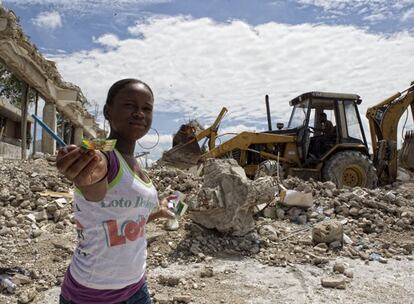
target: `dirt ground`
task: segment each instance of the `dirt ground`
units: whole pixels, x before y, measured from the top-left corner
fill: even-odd
[[[354,270],[354,277],[345,290],[321,288],[320,280],[323,275],[330,272],[331,264],[323,268],[307,265],[290,265],[286,267],[269,267],[251,259],[240,260],[237,256],[229,259],[216,259],[210,263],[216,273],[210,278],[200,278],[201,265],[196,263],[185,265],[172,264],[167,268],[158,267],[149,272],[149,287],[152,293],[156,290],[163,294],[172,296],[181,292],[190,295],[192,303],[226,303],[230,304],[255,303],[269,304],[282,303],[400,303],[414,303],[414,261],[406,259],[399,261],[394,260],[390,261],[386,265],[375,262],[365,263],[359,260],[341,259],[342,262],[348,263],[350,268]],[[180,286],[172,287],[160,286],[156,281],[156,276],[173,274],[186,279],[191,278],[199,284],[205,283],[205,287],[200,290],[181,291]],[[44,298],[33,303],[57,303],[59,287],[44,292]]]

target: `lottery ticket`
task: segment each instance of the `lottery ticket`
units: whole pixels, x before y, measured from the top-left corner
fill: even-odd
[[[181,217],[186,211],[188,207],[188,205],[182,201],[185,199],[185,194],[182,193],[178,191],[175,191],[174,193],[177,197],[176,199],[169,201],[168,206],[176,215],[176,216]]]
[[[115,139],[110,140],[102,139],[82,139],[81,147],[88,150],[89,150],[112,151],[115,147],[116,141]]]

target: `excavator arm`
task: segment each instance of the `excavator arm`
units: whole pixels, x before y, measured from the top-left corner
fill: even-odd
[[[396,93],[383,101],[372,107],[368,108],[366,115],[369,121],[370,130],[373,152],[373,160],[378,172],[379,179],[387,183],[391,183],[396,180],[397,174],[397,162],[398,158],[397,147],[397,139],[398,125],[402,115],[411,106],[411,113],[414,120],[414,82],[412,82],[409,88],[401,92]]]
[[[207,138],[209,147],[210,150],[215,148],[215,143],[220,123],[224,116],[228,112],[227,108],[223,107],[213,124],[208,128],[199,132],[196,132],[195,128],[189,125],[182,125],[179,131],[175,135],[173,139],[173,148],[163,153],[161,160],[167,163],[173,164],[177,167],[186,168],[196,165],[203,153],[198,143],[201,140]]]

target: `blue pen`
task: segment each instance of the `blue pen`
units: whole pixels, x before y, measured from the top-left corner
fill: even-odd
[[[40,125],[57,143],[59,145],[63,147],[64,147],[67,145],[62,138],[61,138],[51,129],[38,117],[34,114],[32,114],[32,116]]]

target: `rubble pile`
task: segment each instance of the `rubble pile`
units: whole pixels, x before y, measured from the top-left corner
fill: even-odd
[[[41,158],[24,162],[8,160],[0,161],[0,276],[6,275],[11,277],[12,282],[18,286],[14,295],[20,303],[30,303],[39,291],[46,290],[55,285],[60,285],[67,262],[71,255],[75,241],[71,201],[72,194],[69,193],[71,182],[59,175],[55,168],[54,157],[48,157],[47,159]],[[69,243],[62,243],[59,236],[70,230],[73,237]],[[4,285],[0,290],[0,302],[4,303],[1,297],[8,292]]]
[[[149,174],[159,192],[161,198],[177,190],[186,194],[185,202],[189,205],[189,210],[179,221],[179,228],[175,231],[165,231],[163,219],[147,225],[148,255],[148,270],[158,267],[168,268],[171,263],[186,264],[195,262],[205,269],[214,258],[227,257],[249,257],[269,266],[286,266],[299,263],[323,267],[340,256],[385,263],[391,258],[400,259],[412,259],[414,247],[414,182],[399,183],[376,189],[337,189],[332,182],[304,181],[297,178],[287,178],[281,182],[271,177],[262,177],[254,181],[247,179],[243,171],[234,160],[210,160],[205,163],[201,178],[188,171],[161,166],[150,168]],[[0,161],[0,276],[7,274],[17,287],[13,295],[0,286],[0,303],[28,303],[35,300],[40,292],[60,285],[76,244],[76,232],[72,212],[72,186],[70,182],[58,174],[52,158],[42,158],[25,162],[5,160]],[[337,265],[331,275],[321,278],[321,285],[330,288],[345,288],[353,275],[352,271]],[[189,281],[182,286],[187,286],[187,291],[204,288],[199,280]],[[161,287],[169,283],[161,278],[157,278]],[[162,297],[162,287],[153,296]],[[211,276],[211,271],[206,270],[202,278]]]
[[[184,171],[177,168],[160,165],[156,165],[149,170],[148,174],[155,186],[158,192],[160,198],[166,197],[167,195],[171,194],[175,191],[179,191],[186,194],[186,202],[188,203],[190,210],[197,210],[200,208],[199,204],[197,200],[197,195],[200,190],[202,184],[203,178],[197,176],[187,171]]]
[[[292,207],[278,206],[283,211],[277,212],[279,221],[285,219],[291,222],[313,226],[317,223],[329,219],[335,219],[343,225],[343,240],[344,248],[339,252],[354,258],[358,257],[364,260],[389,258],[395,256],[412,254],[414,246],[414,198],[412,184],[396,184],[384,188],[370,189],[355,188],[351,189],[337,189],[332,182],[302,181],[297,178],[290,178],[283,182],[287,188],[303,191],[307,190],[312,192],[314,203],[312,207],[307,209]],[[341,248],[338,244],[327,241],[327,245],[334,248]]]
[[[41,227],[47,224],[49,219],[55,223],[60,223],[54,227],[58,230],[63,228],[63,226],[71,225],[71,220],[70,213],[71,207],[67,198],[59,197],[60,193],[68,193],[71,182],[68,180],[59,176],[56,171],[53,161],[52,166],[44,159],[40,158],[29,162],[5,161],[0,163],[0,236],[12,235],[20,238],[31,237],[38,237],[41,233]],[[2,245],[1,250],[7,250]]]
[[[197,196],[199,207],[198,212],[191,212],[191,220],[187,218],[181,220],[182,229],[174,235],[170,234],[168,240],[155,242],[150,249],[155,251],[151,258],[154,266],[166,266],[171,261],[200,261],[223,255],[233,255],[250,256],[265,264],[279,266],[285,266],[291,263],[309,263],[321,266],[340,255],[385,263],[390,258],[400,259],[403,255],[411,258],[414,248],[414,189],[412,184],[395,183],[394,185],[376,189],[345,188],[339,189],[331,182],[305,181],[295,178],[285,179],[280,187],[285,189],[303,193],[306,199],[312,199],[311,204],[307,201],[301,203],[307,207],[284,204],[279,197],[274,198],[271,194],[276,190],[275,181],[268,178],[265,183],[270,188],[263,188],[256,192],[247,187],[263,180],[252,181],[244,179],[244,172],[230,160],[211,160],[205,163],[203,182]],[[265,209],[255,214],[253,226],[249,220],[256,205],[264,205]],[[246,193],[253,194],[253,199],[245,205]],[[164,249],[169,251],[169,257],[159,253]],[[239,216],[240,210],[244,211],[243,216]],[[240,229],[240,222],[245,229]]]

